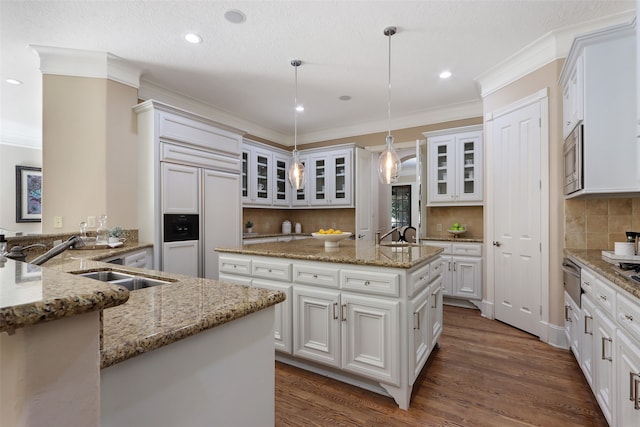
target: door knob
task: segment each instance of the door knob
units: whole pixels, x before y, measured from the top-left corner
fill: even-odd
[[[499,247],[500,245],[501,247],[501,243],[497,241],[493,241],[493,246]]]

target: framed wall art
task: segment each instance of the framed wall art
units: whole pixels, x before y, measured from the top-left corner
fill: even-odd
[[[42,218],[42,169],[37,167],[21,166],[16,165],[16,222],[41,222]]]

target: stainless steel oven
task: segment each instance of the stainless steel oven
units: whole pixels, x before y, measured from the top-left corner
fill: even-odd
[[[583,179],[583,124],[579,123],[566,139],[564,143],[564,194],[567,195],[583,189],[584,184]]]
[[[565,290],[579,308],[581,305],[581,295],[582,291],[581,286],[581,271],[580,267],[568,258],[564,258],[562,263],[563,275],[563,282]]]

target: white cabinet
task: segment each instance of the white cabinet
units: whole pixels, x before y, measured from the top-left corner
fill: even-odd
[[[288,181],[288,171],[291,154],[285,151],[249,140],[244,141],[242,156],[242,184],[241,193],[243,205],[250,206],[273,207],[289,207],[291,203],[291,187]]]
[[[163,213],[188,214],[198,214],[199,180],[199,175],[198,168],[195,167],[162,162],[162,207]]]
[[[615,382],[616,386],[616,425],[623,427],[640,425],[640,343],[632,339],[624,332],[618,329],[617,334],[617,353],[616,357],[617,365],[617,369]]]
[[[180,241],[176,242],[164,242],[162,248],[162,270],[167,272],[195,277],[199,277],[199,259],[200,245],[199,241]]]
[[[250,176],[251,180],[250,187],[250,198],[252,204],[272,205],[273,183],[272,177],[273,173],[272,155],[269,151],[258,148],[253,148],[251,152],[251,156],[250,167],[251,165]]]
[[[342,149],[319,152],[309,155],[309,165],[310,201],[310,205],[316,207],[353,207],[352,187],[353,175],[352,177],[353,149]]]
[[[638,173],[636,100],[637,73],[636,66],[635,25],[631,23],[614,26],[579,36],[574,41],[560,76],[560,83],[563,88],[563,132],[564,138],[579,122],[583,124],[582,170],[583,180],[583,189],[573,193],[567,197],[577,197],[593,194],[612,194],[636,192],[640,191]]]
[[[304,207],[309,206],[309,163],[308,156],[299,153],[299,159],[305,168],[305,184],[304,188],[296,190],[292,189],[292,193],[291,200],[292,207]]]
[[[427,137],[428,155],[428,162],[427,205],[435,206],[456,205],[481,205],[483,201],[483,168],[482,125],[423,133]]]
[[[567,292],[564,292],[564,304],[565,326],[565,334],[571,350],[578,361],[580,360],[580,356],[581,344],[580,340],[581,338],[579,326],[581,318],[580,308],[575,304]]]
[[[410,382],[413,383],[424,366],[433,348],[439,340],[442,329],[442,296],[441,287],[442,279],[439,275],[430,285],[410,301],[409,305],[411,317],[411,325],[413,332],[409,341],[409,354],[411,358],[410,369]]]
[[[293,297],[292,286],[291,284],[259,279],[253,279],[252,284],[254,286],[281,291],[286,294],[286,299],[275,306],[274,335],[274,344],[276,349],[286,353],[291,354],[292,350],[292,305],[291,301]]]
[[[623,427],[640,425],[640,347],[640,325],[637,319],[640,314],[640,301],[595,272],[583,267],[581,275],[582,297],[582,307],[568,309],[567,314],[574,310],[581,310],[581,321],[577,325],[573,320],[567,323],[567,331],[581,330],[580,350],[576,355],[587,380],[591,386],[597,401],[609,425]],[[569,338],[572,350],[574,346],[573,339]],[[573,337],[573,333],[569,331],[568,336]]]
[[[273,206],[289,207],[291,203],[291,198],[292,188],[288,180],[288,171],[291,159],[291,155],[287,155],[279,153],[273,153],[273,175],[272,179],[273,185]]]
[[[445,297],[449,297],[462,298],[472,300],[482,300],[482,243],[454,243],[446,241],[422,241],[422,243],[443,248],[441,255],[442,281],[442,292]]]
[[[429,323],[429,327],[431,331],[431,339],[430,348],[433,349],[439,341],[443,327],[443,307],[442,278],[441,276],[436,276],[430,287],[430,294],[429,298],[430,302],[429,307],[429,314],[430,318]]]

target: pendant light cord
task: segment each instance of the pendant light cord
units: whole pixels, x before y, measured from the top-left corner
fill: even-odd
[[[297,61],[294,65],[295,71],[295,83],[294,106],[294,151],[298,152],[297,151],[297,106],[298,84],[298,66],[300,65]]]
[[[395,29],[396,28],[392,27],[385,30],[388,36],[388,136],[391,136],[391,36],[395,33]]]

